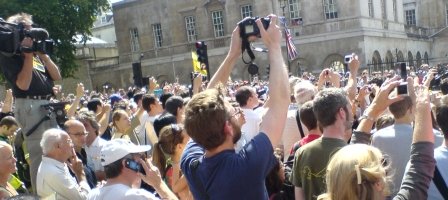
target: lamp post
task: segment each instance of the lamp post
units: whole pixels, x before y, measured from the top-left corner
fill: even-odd
[[[277,0],[279,1],[279,5],[281,9],[282,7],[282,14],[284,18],[285,16],[285,23],[283,28],[285,29],[287,28],[286,26],[286,22],[285,9],[287,5],[287,0]],[[290,68],[290,60],[288,52],[287,41],[286,30],[284,30],[285,42],[286,54],[288,65],[288,69],[289,73],[291,71]]]

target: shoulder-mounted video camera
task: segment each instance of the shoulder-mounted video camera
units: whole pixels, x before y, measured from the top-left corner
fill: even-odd
[[[49,38],[49,34],[48,31],[42,28],[36,28],[26,29],[23,23],[16,24],[7,22],[0,18],[0,52],[12,55],[16,54],[20,54],[22,52],[28,53],[35,52],[41,52],[47,54],[51,54],[53,51],[53,40]],[[21,47],[21,41],[26,37],[30,37],[33,41],[33,45],[27,48]]]

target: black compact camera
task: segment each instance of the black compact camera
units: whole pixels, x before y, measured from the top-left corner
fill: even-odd
[[[243,38],[247,38],[250,36],[254,36],[261,37],[259,28],[258,27],[256,23],[256,20],[260,17],[247,17],[238,23],[240,30],[240,36]],[[264,28],[267,29],[269,26],[270,22],[270,18],[269,17],[265,17],[260,19],[262,23]]]
[[[32,28],[28,30],[25,27],[23,23],[15,24],[6,22],[0,18],[0,52],[8,54],[19,54],[22,52],[30,53],[33,52],[41,52],[47,54],[51,54],[53,51],[53,40],[49,39],[48,31],[42,28]],[[33,41],[33,45],[28,48],[21,48],[21,41],[26,37],[30,37]]]

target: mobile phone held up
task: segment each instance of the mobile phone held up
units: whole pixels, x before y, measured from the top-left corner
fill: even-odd
[[[407,94],[407,82],[402,82],[397,86],[396,90],[397,88],[397,95]]]
[[[132,159],[129,159],[129,158],[125,160],[125,167],[132,170],[136,172],[139,172],[145,175],[145,172],[142,165],[136,161]]]
[[[404,81],[405,82],[407,78],[407,74],[406,63],[401,63],[400,66],[398,75],[399,73],[403,82]]]

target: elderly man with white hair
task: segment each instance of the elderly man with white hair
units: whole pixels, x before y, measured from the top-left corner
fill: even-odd
[[[43,136],[40,145],[42,147],[43,153],[42,161],[40,164],[37,175],[37,194],[42,198],[48,198],[66,200],[64,199],[71,200],[86,199],[90,189],[86,179],[82,163],[77,157],[73,148],[73,143],[69,136],[65,131],[58,129],[49,129],[43,133]],[[68,167],[70,167],[75,174],[76,178],[70,175]]]
[[[291,103],[290,107],[288,111],[287,118],[285,126],[283,133],[282,142],[284,155],[289,155],[291,149],[296,141],[298,141],[303,137],[300,135],[306,136],[308,133],[308,129],[302,124],[300,124],[302,128],[302,134],[298,125],[296,115],[297,117],[297,112],[301,105],[308,101],[312,100],[317,92],[317,88],[308,80],[299,80],[295,82],[294,80],[295,84],[291,84],[291,91],[293,91],[293,95],[295,99],[296,103]]]

